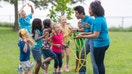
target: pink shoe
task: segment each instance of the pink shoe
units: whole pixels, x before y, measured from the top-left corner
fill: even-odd
[[[45,72],[44,72],[44,74],[49,74]]]
[[[65,71],[68,72],[69,72],[69,66],[67,65],[65,65]]]

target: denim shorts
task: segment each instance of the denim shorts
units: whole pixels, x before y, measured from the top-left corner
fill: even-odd
[[[42,48],[38,49],[33,48],[32,50],[32,54],[35,61],[41,61],[41,57],[42,53],[41,49]]]
[[[69,48],[70,44],[70,42],[69,40],[66,46],[64,45],[62,45],[62,50],[66,50],[64,49]]]
[[[50,58],[55,59],[57,57],[55,53],[50,49],[42,49],[42,53],[44,58],[45,59],[49,57],[52,57]],[[44,63],[46,64],[50,64],[50,60],[49,62]]]

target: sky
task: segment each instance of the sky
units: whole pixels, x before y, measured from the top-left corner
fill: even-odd
[[[130,22],[132,18],[132,4],[132,0],[100,0],[103,7],[104,7],[105,11],[105,16],[107,17],[111,16],[113,17],[117,16],[120,17],[124,16],[127,17],[125,16],[129,17],[127,16],[131,17],[130,19],[126,19]],[[0,16],[0,21],[5,19],[2,19],[6,17],[4,16],[8,16],[8,20],[12,20],[14,13],[14,9],[13,5],[7,4],[9,3],[0,2],[0,14],[1,18]],[[35,9],[34,18],[37,17],[41,18],[42,20],[48,17],[45,16],[49,13],[48,8],[47,10],[43,10]],[[89,4],[93,1],[95,0],[87,0],[83,3],[77,3],[76,5],[72,5],[72,7],[75,7],[77,5],[82,5],[85,9],[86,14],[89,15],[88,12],[88,10]],[[123,24],[121,24],[122,22],[122,18],[118,18],[115,20],[113,20],[113,18],[111,23],[109,20],[111,21],[112,20],[111,19],[109,19],[108,20],[108,24],[110,23],[112,25],[109,25],[107,26],[116,26],[114,25],[113,25],[112,24],[113,21],[115,23],[113,24],[118,23],[116,24],[118,26]],[[72,23],[70,24],[77,24],[77,21],[78,21],[74,15],[73,13],[73,19],[68,22]],[[28,13],[30,12],[29,10],[31,9],[27,6],[26,6],[24,10]],[[19,4],[18,9],[20,9],[22,5],[22,4],[21,2],[17,3]],[[132,25],[132,23],[129,23],[129,25]],[[76,27],[78,26],[74,25],[72,26]],[[73,21],[76,21],[76,22],[73,23]],[[128,23],[129,22],[124,22],[124,23]],[[27,2],[31,3],[28,1],[27,1]]]

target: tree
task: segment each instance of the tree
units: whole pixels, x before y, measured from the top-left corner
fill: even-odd
[[[39,9],[45,8],[49,5],[47,4],[51,4],[52,5],[51,8],[50,10],[49,8],[50,14],[46,15],[48,16],[55,22],[57,22],[58,21],[60,16],[65,15],[66,15],[68,19],[72,19],[71,14],[72,16],[73,10],[74,9],[68,6],[68,5],[77,3],[78,2],[82,2],[86,0],[75,0],[77,1],[73,0],[43,0],[45,1],[41,0],[39,1],[32,1],[35,5],[36,7],[41,8]]]
[[[35,9],[36,8],[44,9],[47,8],[50,3],[52,6],[50,10],[49,8],[50,14],[47,15],[54,21],[57,21],[59,16],[66,14],[67,18],[70,19],[71,19],[71,14],[73,13],[72,8],[68,7],[68,4],[74,4],[78,2],[82,2],[86,0],[31,0],[31,3],[32,1],[35,5]],[[18,0],[3,0],[10,3],[14,5],[15,13],[15,18],[14,25],[13,29],[16,30],[20,29],[19,28],[18,21]],[[24,1],[26,0],[22,0]]]
[[[18,20],[18,0],[3,0],[9,2],[14,5],[15,16],[14,27],[13,25],[13,30],[15,30],[15,31],[19,29]]]

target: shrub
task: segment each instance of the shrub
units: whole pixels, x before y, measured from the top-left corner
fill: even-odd
[[[13,27],[14,24],[13,23],[5,22],[0,22],[0,27]]]

